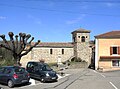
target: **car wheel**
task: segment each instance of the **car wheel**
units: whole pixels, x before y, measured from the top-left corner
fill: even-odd
[[[8,83],[8,87],[12,88],[14,85],[13,81],[11,80],[9,80]]]
[[[45,82],[44,78],[41,78],[41,82],[45,83],[43,82]]]
[[[55,81],[56,82],[58,82],[57,78]]]

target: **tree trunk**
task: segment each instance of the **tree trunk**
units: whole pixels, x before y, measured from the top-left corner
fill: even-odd
[[[20,59],[19,55],[15,54],[13,55],[14,59],[14,65],[19,66],[21,66],[20,61],[21,57]]]

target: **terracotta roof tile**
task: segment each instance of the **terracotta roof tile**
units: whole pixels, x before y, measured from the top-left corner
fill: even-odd
[[[73,47],[73,43],[71,42],[66,43],[54,42],[42,42],[38,45],[36,46],[39,47],[61,47],[62,48],[63,47],[68,48],[72,48]]]
[[[120,38],[120,31],[113,31],[109,32],[95,36],[95,38]]]

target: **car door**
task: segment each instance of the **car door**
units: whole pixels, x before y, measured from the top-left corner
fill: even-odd
[[[34,62],[30,62],[29,64],[28,62],[27,69],[28,73],[29,72],[31,77],[36,78],[38,78],[39,69],[38,68],[38,64]]]
[[[38,63],[34,63],[34,77],[38,79],[40,79],[40,71],[39,64]]]
[[[40,78],[46,77],[45,76],[44,64],[43,64],[41,65],[40,66],[40,73],[39,71]]]
[[[0,82],[3,82],[3,74],[4,68],[2,67],[0,67]]]
[[[39,78],[40,74],[39,76],[39,70],[38,66],[35,66],[34,69],[34,76],[35,78]]]

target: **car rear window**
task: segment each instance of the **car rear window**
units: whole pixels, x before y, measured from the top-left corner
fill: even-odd
[[[25,68],[17,67],[15,67],[14,71],[16,72],[14,73],[20,74],[25,72],[26,71]]]
[[[0,67],[0,73],[2,73],[4,69],[3,67]]]

